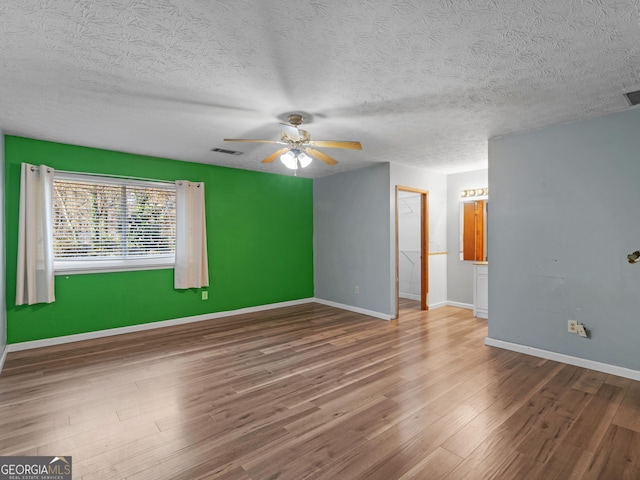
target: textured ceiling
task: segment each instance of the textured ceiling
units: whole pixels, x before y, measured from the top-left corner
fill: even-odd
[[[311,122],[305,125],[313,139],[360,140],[364,150],[325,150],[341,162],[333,168],[316,161],[300,175],[319,176],[366,166],[372,162],[395,162],[449,173],[487,167],[487,138],[628,109],[623,92],[640,89],[640,0],[403,0],[399,1],[185,0],[1,0],[0,5],[0,126],[6,133],[49,140],[185,160],[282,173],[286,170],[277,162],[265,166],[259,161],[274,151],[274,145],[225,143],[223,137],[279,139],[279,122],[287,112],[306,112]],[[209,151],[216,146],[245,152],[237,157]]]

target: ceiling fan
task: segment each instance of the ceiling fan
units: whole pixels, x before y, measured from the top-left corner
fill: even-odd
[[[329,165],[334,165],[338,163],[335,159],[321,151],[312,147],[353,149],[362,150],[361,142],[353,141],[339,141],[311,140],[310,136],[308,132],[299,128],[304,119],[302,115],[298,114],[288,114],[289,124],[281,123],[284,127],[280,140],[234,139],[225,138],[224,141],[233,142],[242,142],[271,143],[285,146],[270,155],[261,162],[266,163],[270,163],[279,158],[286,167],[295,170],[299,167],[303,168],[309,165],[314,157]]]

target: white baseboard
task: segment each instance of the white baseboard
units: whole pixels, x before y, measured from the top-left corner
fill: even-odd
[[[446,304],[446,305],[456,307],[473,310],[473,304],[462,303],[460,302],[447,301]]]
[[[317,298],[312,299],[314,302],[329,306],[366,315],[385,320],[391,320],[394,318],[390,315],[361,308],[339,303]]]
[[[415,294],[400,292],[399,295],[400,298],[403,298],[412,300],[421,301],[421,295],[417,294]]]
[[[7,356],[8,350],[7,346],[5,346],[5,347],[3,350],[2,355],[0,355],[0,373],[1,373]]]
[[[111,336],[142,331],[171,326],[216,319],[230,316],[263,311],[279,308],[310,303],[314,301],[313,297],[305,299],[282,302],[221,312],[211,313],[181,318],[129,326],[71,335],[11,344],[9,344],[5,350],[5,357],[7,352],[13,352],[49,346],[69,343]]]
[[[430,310],[440,308],[446,306],[448,306],[448,302],[444,301],[442,302],[438,302],[433,304],[429,304],[428,306]]]
[[[526,354],[541,358],[585,368],[634,380],[640,381],[640,371],[617,366],[554,352],[523,345],[490,338],[486,336],[484,344],[486,345]]]

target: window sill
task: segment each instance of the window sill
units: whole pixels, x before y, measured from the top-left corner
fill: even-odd
[[[76,261],[56,261],[54,267],[55,275],[67,275],[117,272],[165,269],[173,269],[175,264],[173,258],[151,261],[147,259],[135,260],[107,260],[85,261],[80,262]]]

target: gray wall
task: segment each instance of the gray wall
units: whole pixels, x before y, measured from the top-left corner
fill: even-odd
[[[392,315],[392,307],[390,303],[391,280],[389,276],[391,246],[390,241],[390,203],[389,164],[380,164],[360,170],[333,175],[314,180],[314,271],[315,297],[325,300],[360,308],[386,315]],[[360,294],[355,294],[355,286],[359,286]]]
[[[5,234],[5,185],[4,138],[3,132],[0,129],[0,221],[0,236],[1,240],[0,263],[0,370],[2,367],[2,360],[5,354],[6,348],[6,290],[5,286],[6,280],[6,270],[5,247],[6,243]]]
[[[640,247],[640,109],[624,112],[523,134],[489,140],[489,194],[491,203],[489,229],[489,337],[640,371],[640,264],[630,265],[625,257]],[[586,339],[567,333],[567,319],[577,319],[591,330],[592,338]]]
[[[460,261],[460,194],[462,190],[488,187],[488,169],[447,175],[447,249],[448,253],[447,260],[447,285],[448,301],[470,305],[473,303],[473,261]],[[489,192],[489,199],[491,202],[491,192]]]

